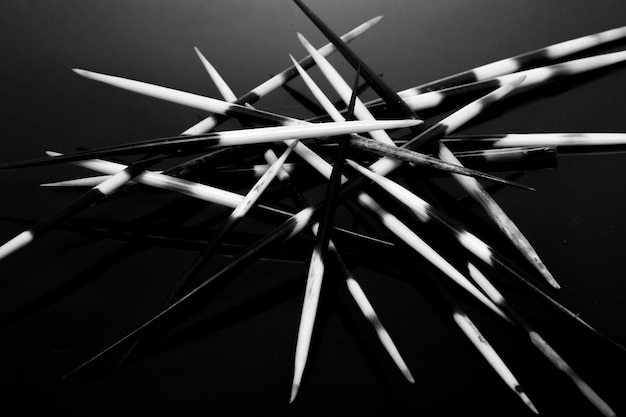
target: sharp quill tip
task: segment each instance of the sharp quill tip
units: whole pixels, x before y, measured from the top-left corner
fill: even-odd
[[[310,45],[310,43],[300,32],[296,32],[297,36],[300,41],[305,47]]]
[[[72,71],[75,73],[84,77],[88,77],[89,75],[89,71],[82,69],[76,68],[72,68]]]
[[[300,385],[296,383],[295,382],[292,386],[291,394],[289,402],[291,405],[295,399],[297,395]]]
[[[403,374],[409,383],[414,384],[415,384],[415,380],[411,373],[408,369],[407,369],[403,371]]]

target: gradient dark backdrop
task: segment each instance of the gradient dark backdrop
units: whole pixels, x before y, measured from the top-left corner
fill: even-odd
[[[391,415],[446,415],[474,412],[484,415],[531,415],[444,315],[430,293],[409,283],[427,272],[411,262],[388,265],[362,258],[356,271],[416,377],[415,387],[406,383],[378,347],[349,304],[344,307],[329,295],[300,393],[294,405],[287,405],[305,265],[262,262],[247,270],[246,275],[210,299],[210,303],[148,355],[130,362],[119,371],[69,382],[60,377],[150,316],[193,257],[194,251],[136,245],[61,231],[50,234],[0,264],[0,310],[5,318],[0,333],[0,404],[25,411],[58,411],[66,415],[109,415],[123,410],[218,415],[309,415],[387,411]],[[46,148],[63,151],[176,134],[203,118],[203,112],[154,100],[82,79],[69,70],[76,67],[133,78],[219,98],[192,49],[197,45],[237,93],[245,92],[290,64],[288,54],[305,55],[295,35],[298,30],[318,47],[326,40],[291,1],[78,1],[48,2],[11,0],[0,2],[0,115],[2,123],[0,162],[39,157]],[[379,14],[385,18],[352,46],[396,90],[540,47],[625,24],[626,4],[622,1],[317,1],[306,3],[339,34]],[[624,255],[626,232],[624,186],[626,154],[561,156],[556,167],[530,171],[518,180],[539,190],[535,194],[512,189],[497,193],[497,199],[522,229],[564,288],[558,299],[618,342],[626,343]],[[464,129],[474,133],[537,132],[626,132],[626,67],[621,66],[507,101]],[[526,305],[528,317],[579,373],[619,412],[625,413],[624,354],[548,309]],[[477,309],[476,317],[509,362],[543,415],[596,415],[569,381],[558,373],[518,335]],[[60,167],[0,172],[0,237],[3,242],[25,228],[15,219],[38,220],[72,199],[76,193],[40,189],[40,182],[88,175],[78,167]],[[85,218],[129,218],[178,199],[167,193],[144,193],[142,198],[94,209]],[[260,108],[301,118],[312,115],[283,90],[258,103]],[[331,60],[350,78],[348,66],[337,56]],[[306,93],[301,82],[292,82],[293,88]]]

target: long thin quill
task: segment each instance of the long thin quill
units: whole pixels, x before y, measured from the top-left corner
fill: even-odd
[[[161,155],[153,158],[147,158],[133,164],[97,185],[79,197],[55,212],[29,229],[22,232],[0,246],[0,260],[24,247],[49,230],[59,222],[87,208],[109,195],[140,173],[146,168],[161,160]]]
[[[340,187],[345,155],[348,148],[346,142],[342,141],[336,155],[330,178],[328,183],[315,243],[313,250],[306,282],[305,294],[297,338],[293,380],[290,401],[292,403],[297,394],[307,360],[321,291],[322,282],[325,271],[325,260],[330,240],[330,233],[337,201],[338,193]],[[360,72],[357,70],[353,92],[349,103],[347,119],[351,119],[356,100],[356,94]]]

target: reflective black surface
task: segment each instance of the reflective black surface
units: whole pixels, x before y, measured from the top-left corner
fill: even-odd
[[[227,212],[166,193],[144,191],[81,213],[72,230],[56,230],[0,263],[1,380],[3,406],[76,415],[109,415],[123,410],[223,415],[278,414],[293,415],[386,412],[392,415],[453,415],[459,412],[519,416],[531,414],[454,327],[448,311],[424,277],[437,274],[404,251],[351,247],[348,259],[413,372],[416,385],[407,384],[380,347],[339,284],[327,284],[322,310],[302,388],[294,404],[288,405],[294,349],[311,238],[296,239],[268,256],[294,259],[287,263],[268,259],[253,265],[188,315],[157,342],[113,373],[103,365],[93,374],[66,381],[62,376],[153,315],[173,284],[193,260],[198,244],[104,235],[77,228],[87,224],[105,230],[137,230],[139,236],[191,231],[189,238],[206,240],[202,227],[212,231]],[[70,68],[84,68],[216,97],[220,96],[193,52],[196,45],[215,66],[237,94],[242,94],[290,64],[288,55],[305,56],[295,34],[301,31],[316,47],[327,42],[291,1],[73,2],[4,1],[0,4],[0,113],[2,122],[1,163],[37,157],[45,150],[67,151],[177,134],[206,116],[203,112],[130,93],[81,78]],[[624,25],[626,3],[615,1],[487,2],[311,1],[306,3],[339,34],[375,16],[385,17],[351,46],[396,90],[558,42]],[[498,191],[496,198],[524,232],[563,287],[557,299],[614,340],[626,345],[624,258],[626,235],[624,186],[626,154],[560,155],[555,166],[529,170],[516,180],[536,188],[535,193],[512,189]],[[626,67],[619,65],[514,97],[494,107],[462,130],[469,133],[560,132],[626,132]],[[508,288],[529,321],[619,414],[625,413],[624,389],[625,353],[566,319],[513,284]],[[508,362],[542,415],[598,415],[571,383],[532,348],[523,336],[461,296],[474,318]],[[39,183],[92,174],[84,169],[66,166],[0,172],[0,237],[3,242],[77,196],[79,192],[41,189]],[[283,89],[257,103],[257,107],[297,118],[315,115]],[[272,224],[261,220],[242,224],[242,234],[271,230]],[[338,55],[330,59],[350,81],[353,73]],[[299,79],[288,85],[309,96]],[[246,182],[226,185],[245,193]],[[625,48],[625,41],[604,50]],[[273,198],[286,199],[276,187]],[[317,70],[311,71],[327,92]],[[238,128],[234,121],[222,128]]]

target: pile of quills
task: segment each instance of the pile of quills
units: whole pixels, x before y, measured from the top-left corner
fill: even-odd
[[[557,80],[619,64],[626,60],[626,50],[567,60],[591,48],[626,39],[626,26],[555,44],[398,92],[393,91],[348,45],[379,22],[378,16],[339,37],[299,0],[294,1],[331,42],[317,50],[302,34],[297,34],[307,55],[252,90],[238,97],[200,51],[195,51],[223,97],[217,99],[126,78],[74,68],[79,76],[130,91],[213,113],[179,135],[66,153],[49,152],[45,157],[0,164],[0,171],[70,163],[95,171],[97,176],[47,183],[47,187],[89,187],[80,196],[0,246],[0,260],[22,249],[45,233],[68,227],[73,217],[94,206],[152,186],[225,208],[200,243],[189,244],[198,255],[150,318],[66,374],[68,380],[112,363],[116,366],[140,356],[161,333],[209,295],[218,294],[223,282],[236,279],[243,269],[266,257],[307,265],[302,288],[302,308],[295,343],[290,402],[295,401],[306,372],[321,300],[338,285],[346,288],[392,361],[408,382],[416,381],[385,323],[384,314],[371,302],[355,271],[361,256],[415,256],[419,265],[429,264],[423,274],[448,306],[444,310],[497,375],[533,413],[542,414],[515,375],[464,308],[467,303],[526,335],[531,343],[602,416],[616,415],[611,407],[546,340],[503,293],[509,279],[573,323],[621,350],[625,348],[558,301],[559,284],[528,240],[493,198],[492,193],[505,187],[531,188],[491,173],[490,165],[518,167],[557,158],[560,148],[622,149],[626,144],[625,133],[524,133],[493,135],[463,135],[455,132],[489,108]],[[262,110],[262,99],[299,76],[324,113],[307,121]],[[502,250],[481,231],[454,214],[457,199],[445,188],[451,183],[473,202],[507,246]],[[334,104],[306,70],[316,66],[343,102]],[[351,79],[345,80],[326,58],[338,51],[354,69]],[[84,227],[83,233],[134,234],[134,224],[105,231]],[[253,218],[265,224],[262,230],[244,235],[240,225]],[[362,103],[358,92],[370,88],[379,98]],[[242,127],[220,131],[221,123],[234,118]],[[240,188],[245,181],[245,194],[228,190],[228,177]],[[281,200],[272,201],[263,193],[280,188]],[[147,228],[146,238],[171,239]],[[289,239],[294,246],[281,245]]]

